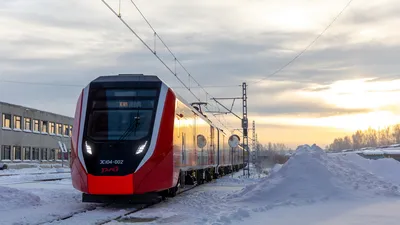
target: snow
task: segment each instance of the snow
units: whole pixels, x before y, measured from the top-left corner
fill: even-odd
[[[389,181],[397,185],[400,185],[400,177],[399,173],[400,169],[400,164],[397,160],[389,158],[384,158],[377,160],[372,160],[364,158],[354,154],[350,154],[346,156],[335,156],[343,159],[341,160],[348,160],[357,165],[361,167],[365,170],[387,181]]]
[[[279,171],[282,167],[284,165],[280,164],[276,164],[272,167],[271,172],[271,173],[275,173]]]
[[[271,204],[285,202],[293,204],[305,203],[331,199],[338,199],[361,198],[379,195],[391,195],[400,196],[397,186],[383,180],[378,177],[363,170],[360,167],[341,157],[330,157],[321,149],[316,148],[305,145],[299,147],[296,152],[282,168],[277,172],[255,184],[247,186],[240,192],[233,194],[230,199],[241,202],[261,202]],[[361,192],[355,190],[362,190]]]
[[[0,186],[0,211],[11,210],[12,210],[25,207],[34,206],[38,205],[40,201],[40,197],[31,193],[13,188],[11,188]]]
[[[43,169],[39,170],[43,174],[33,174],[39,171],[37,168],[28,168],[18,170],[8,171],[13,176],[0,176],[0,224],[34,224],[53,220],[62,216],[68,216],[75,212],[81,211],[88,208],[93,207],[94,204],[85,204],[81,202],[81,193],[73,189],[69,173],[59,173],[51,174],[57,172],[55,168]],[[34,182],[34,180],[41,179],[47,179],[49,178],[67,178],[63,180],[47,182]]]
[[[352,153],[342,154],[327,154],[318,146],[301,145],[284,165],[277,164],[270,168],[268,175],[258,174],[255,167],[250,167],[250,178],[244,177],[241,171],[200,186],[166,201],[132,214],[123,215],[136,208],[132,206],[103,207],[99,204],[82,203],[80,193],[72,188],[68,173],[58,173],[55,168],[41,169],[45,174],[32,174],[32,172],[21,170],[20,175],[0,177],[0,192],[11,193],[9,198],[3,198],[0,207],[1,224],[33,224],[37,223],[52,224],[95,224],[118,217],[106,225],[126,225],[134,223],[147,224],[203,224],[207,225],[240,224],[321,224],[325,225],[342,224],[397,224],[400,219],[398,211],[400,204],[400,163],[393,159],[386,158],[371,160]],[[43,178],[62,177],[67,178],[60,181],[45,182],[25,184],[12,182],[33,180],[39,177]],[[52,221],[61,216],[71,215],[86,209],[94,209],[84,213],[79,213],[66,220]],[[19,173],[16,169],[13,173]]]
[[[70,168],[66,167],[60,168],[61,167],[55,168],[43,168],[38,166],[36,167],[30,168],[12,169],[0,170],[0,176],[4,175],[13,174],[24,174],[43,173],[68,173],[70,172]]]
[[[258,179],[254,176],[250,178],[240,177],[240,172],[233,177],[228,176],[209,184],[199,187],[189,194],[177,197],[159,205],[125,217],[121,220],[111,222],[107,224],[131,224],[125,221],[148,221],[144,224],[158,224],[168,222],[172,224],[266,224],[288,224],[292,223],[301,224],[350,224],[355,221],[363,221],[362,224],[376,224],[377,220],[370,220],[372,210],[377,216],[381,213],[391,215],[386,222],[392,222],[400,219],[395,209],[390,210],[391,214],[381,212],[380,208],[386,208],[400,205],[400,194],[396,177],[396,171],[398,171],[399,163],[393,159],[373,160],[366,159],[356,154],[339,155],[335,154],[329,155],[317,146],[300,145],[285,165],[274,165],[269,176]],[[342,215],[349,219],[345,221],[336,218],[335,214]],[[380,217],[381,224],[386,223]]]
[[[382,150],[375,149],[373,150],[364,150],[362,153],[362,154],[367,155],[383,155],[384,153],[384,151]]]

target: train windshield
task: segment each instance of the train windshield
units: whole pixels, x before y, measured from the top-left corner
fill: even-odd
[[[112,141],[125,140],[137,140],[146,137],[151,130],[153,124],[156,107],[156,103],[157,89],[135,89],[137,90],[129,89],[98,89],[91,91],[88,104],[89,108],[87,134],[90,139],[101,141],[108,140]]]

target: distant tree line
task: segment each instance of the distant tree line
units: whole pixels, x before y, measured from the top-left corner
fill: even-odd
[[[266,152],[269,156],[269,160],[270,160],[274,163],[284,164],[288,159],[290,157],[285,153],[294,152],[289,147],[282,143],[275,143],[269,142],[269,143],[265,145],[259,144],[256,145],[256,149],[257,149],[260,151],[265,153]]]
[[[273,151],[278,152],[287,151],[291,149],[284,144],[282,143],[272,143],[270,142],[266,145],[264,145],[264,149],[268,151]]]
[[[376,130],[376,129],[369,128],[363,131],[362,130],[358,130],[350,136],[346,136],[341,138],[335,138],[332,144],[326,147],[328,151],[329,150],[334,151],[338,151],[348,149],[360,149],[366,147],[375,147],[396,144],[400,143],[400,124],[390,126],[383,129]]]

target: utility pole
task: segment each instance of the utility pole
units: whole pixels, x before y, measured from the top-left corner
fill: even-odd
[[[255,122],[253,119],[253,123],[252,126],[253,124],[252,129],[253,127],[252,132],[252,138],[253,136],[252,144],[252,148],[254,152],[256,149],[256,141],[255,136],[256,138],[255,126]]]
[[[249,164],[249,158],[250,153],[248,145],[248,126],[247,107],[247,84],[244,82],[243,81],[242,88],[242,98],[243,106],[242,104],[243,114],[242,122],[243,134],[243,162],[244,164],[247,163],[246,165],[247,166],[243,168],[243,176],[245,176],[247,170],[247,174],[248,178],[250,176],[249,169],[250,165]],[[247,151],[247,155],[246,153]]]
[[[248,178],[250,175],[249,169],[250,165],[249,166],[250,160],[250,149],[248,145],[248,128],[247,95],[247,85],[244,81],[242,84],[242,97],[222,98],[210,98],[213,100],[218,104],[223,107],[226,111],[225,112],[219,111],[206,111],[209,113],[213,113],[214,115],[223,114],[231,114],[241,120],[242,125],[242,129],[238,129],[238,130],[242,130],[243,137],[242,141],[243,153],[243,164],[247,164],[246,165],[243,169],[243,176],[246,176],[246,170]],[[233,107],[236,99],[242,99],[242,113],[243,111],[242,117],[237,114],[233,112]],[[219,100],[233,100],[231,107],[229,108],[222,104]]]

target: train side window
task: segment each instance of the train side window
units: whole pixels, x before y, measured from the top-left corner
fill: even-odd
[[[197,135],[197,146],[200,148],[204,148],[206,146],[207,142],[207,140],[205,136],[201,134]]]

